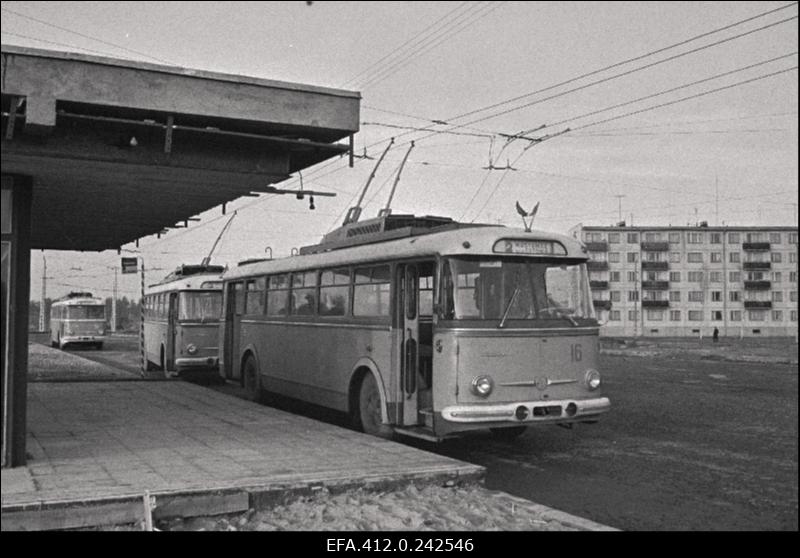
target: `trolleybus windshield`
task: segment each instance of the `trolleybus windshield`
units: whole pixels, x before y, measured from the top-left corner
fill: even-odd
[[[182,291],[179,296],[179,321],[215,322],[221,317],[222,299],[222,295],[220,291]]]
[[[105,306],[91,305],[69,305],[67,312],[67,319],[94,319],[101,320],[105,319]]]
[[[499,258],[483,259],[449,258],[445,266],[445,282],[444,319],[467,320],[549,320],[563,318],[572,321],[576,319],[595,319],[585,264],[570,264]]]

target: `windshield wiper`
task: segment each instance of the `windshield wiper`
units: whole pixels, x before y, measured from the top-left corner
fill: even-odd
[[[497,327],[499,328],[503,328],[506,321],[509,313],[513,304],[521,289],[520,289],[518,281],[511,298],[508,303],[505,309],[501,320]]]

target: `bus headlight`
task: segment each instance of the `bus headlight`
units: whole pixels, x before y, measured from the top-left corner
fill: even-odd
[[[187,353],[191,355],[193,355],[197,353],[197,347],[193,344],[188,344],[186,348]]]
[[[591,369],[586,372],[585,378],[585,382],[589,390],[594,390],[598,388],[601,383],[601,379],[600,374],[597,370]]]
[[[99,335],[103,335],[105,334],[105,330],[102,328],[98,328],[97,332]]]
[[[474,378],[471,384],[471,390],[473,394],[483,397],[488,397],[493,389],[493,381],[490,376],[479,376]]]

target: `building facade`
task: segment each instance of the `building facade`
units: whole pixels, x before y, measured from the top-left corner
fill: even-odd
[[[710,227],[705,225],[677,227],[635,227],[622,225],[605,227],[577,225],[571,232],[586,245],[590,258],[588,266],[595,308],[602,325],[601,336],[711,336],[716,327],[721,336],[736,337],[763,336],[796,336],[798,331],[797,227]]]

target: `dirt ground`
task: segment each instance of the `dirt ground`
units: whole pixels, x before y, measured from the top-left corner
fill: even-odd
[[[755,362],[785,364],[798,364],[798,345],[794,338],[741,338],[721,337],[716,344],[711,337],[697,338],[615,338],[603,337],[601,341],[601,349],[604,354],[623,356],[637,356],[671,358],[697,358],[703,360],[720,360],[744,362]]]

